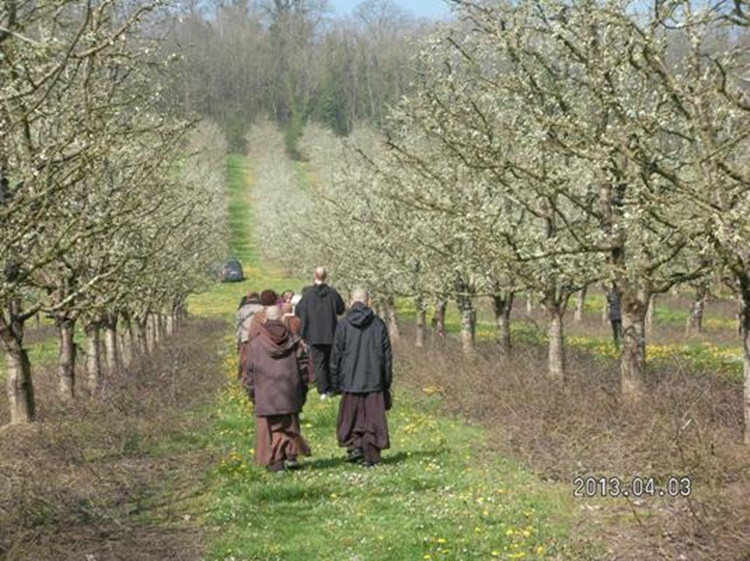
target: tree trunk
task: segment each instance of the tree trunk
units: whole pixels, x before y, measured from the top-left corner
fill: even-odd
[[[145,317],[138,316],[135,318],[134,329],[134,354],[142,356],[148,353],[148,349],[146,341],[147,339],[147,322]]]
[[[105,322],[105,350],[107,366],[107,375],[111,378],[118,372],[121,366],[120,353],[117,329],[117,321],[110,321]]]
[[[33,422],[35,418],[35,400],[30,361],[27,353],[23,346],[24,338],[24,319],[22,315],[22,306],[19,299],[10,301],[5,310],[0,316],[0,333],[3,349],[6,354],[7,375],[6,384],[11,424],[23,424]]]
[[[624,292],[622,299],[622,319],[623,323],[622,344],[622,350],[620,363],[621,379],[621,390],[623,395],[627,397],[639,397],[644,393],[645,378],[646,342],[645,325],[646,310],[650,297],[641,295],[635,297]]]
[[[582,322],[583,317],[585,300],[587,293],[587,288],[585,287],[577,293],[576,307],[575,307],[573,319],[574,323],[578,323]]]
[[[743,412],[744,423],[743,426],[743,441],[745,445],[750,445],[750,274],[740,274],[738,277],[739,291],[738,300],[739,304],[738,317],[739,327],[743,345],[743,383],[744,387]]]
[[[530,294],[526,294],[526,311],[527,315],[531,315],[533,311],[533,302],[532,298]]]
[[[400,338],[400,333],[396,318],[395,302],[391,296],[385,299],[384,305],[388,330],[391,340],[396,340]]]
[[[551,379],[558,381],[563,382],[565,378],[565,353],[563,331],[563,321],[562,314],[557,307],[549,310],[549,318],[548,335],[549,339],[548,354],[548,374]]]
[[[510,323],[510,317],[514,296],[512,292],[502,294],[496,294],[492,296],[492,300],[496,326],[497,339],[501,355],[504,357],[509,357],[512,351],[512,347]]]
[[[35,401],[31,371],[31,364],[25,349],[19,348],[10,350],[6,348],[7,382],[7,391],[9,403],[11,424],[23,424],[33,422],[35,418]]]
[[[60,318],[57,322],[58,337],[59,341],[58,354],[58,388],[60,396],[63,400],[72,400],[75,396],[75,368],[76,350],[74,342],[74,334],[75,320],[68,318]]]
[[[686,323],[686,336],[690,336],[693,330],[700,334],[702,331],[702,323],[708,291],[706,286],[702,284],[696,287],[694,299],[689,311]]]
[[[176,329],[175,330],[176,324],[176,319],[175,314],[171,313],[166,316],[166,324],[165,328],[167,337],[171,337],[175,333]]]
[[[85,329],[87,340],[87,368],[88,386],[93,396],[98,394],[102,386],[101,351],[101,331],[99,322],[93,322],[86,325]]]
[[[433,334],[433,338],[437,338],[441,340],[445,340],[445,316],[447,305],[447,301],[441,300],[435,303],[434,314],[432,320]]]
[[[146,353],[150,355],[154,353],[157,345],[155,323],[155,318],[154,314],[150,313],[146,315],[145,326],[145,333]]]
[[[744,436],[743,440],[746,445],[750,445],[750,301],[744,310],[743,331],[743,336],[742,334],[744,355],[743,359],[744,387],[744,426],[743,430]]]
[[[475,346],[475,315],[472,303],[471,298],[467,296],[460,296],[458,301],[461,323],[461,339],[463,352],[468,355],[474,354]]]
[[[646,336],[650,336],[652,334],[655,321],[654,319],[655,315],[656,299],[656,294],[651,294],[649,298],[647,307],[646,311],[645,322],[645,331]]]
[[[415,346],[421,349],[424,345],[425,335],[426,311],[423,299],[421,298],[415,298],[416,308],[416,333]]]

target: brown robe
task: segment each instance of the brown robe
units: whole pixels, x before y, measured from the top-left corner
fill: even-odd
[[[359,394],[360,393],[343,393],[340,403],[337,424],[337,438],[340,446],[345,446],[348,450],[361,449],[365,461],[374,464],[380,462],[380,450],[390,448],[389,434],[386,413],[388,396],[386,391]]]
[[[255,463],[276,469],[286,460],[296,460],[298,455],[309,455],[311,450],[301,434],[298,415],[306,401],[309,359],[300,339],[292,335],[281,321],[267,320],[259,326],[257,337],[253,337],[248,346],[244,385],[255,406],[256,427]]]

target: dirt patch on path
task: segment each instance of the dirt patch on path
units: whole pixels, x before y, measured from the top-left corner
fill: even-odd
[[[108,382],[102,399],[96,400],[82,393],[71,406],[56,402],[54,369],[35,371],[40,421],[28,427],[6,427],[0,431],[0,560],[78,560],[92,561],[129,560],[200,560],[202,540],[201,518],[205,512],[206,472],[213,463],[205,428],[212,414],[211,407],[225,380],[220,350],[226,327],[221,321],[191,320],[152,356],[139,361]],[[6,402],[0,403],[0,415],[7,419]]]

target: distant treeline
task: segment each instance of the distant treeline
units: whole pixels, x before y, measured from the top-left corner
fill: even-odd
[[[196,112],[221,124],[233,150],[243,150],[246,127],[260,115],[269,115],[286,130],[286,149],[296,158],[296,142],[306,121],[313,120],[326,125],[342,136],[348,134],[356,121],[381,122],[389,106],[405,92],[416,71],[409,61],[413,42],[433,28],[430,24],[416,20],[390,0],[365,0],[358,5],[350,17],[335,17],[325,0],[268,0],[206,1],[186,0],[179,3],[166,22],[170,39],[163,45],[169,54],[176,54],[178,70],[171,88],[172,102],[190,112]]]

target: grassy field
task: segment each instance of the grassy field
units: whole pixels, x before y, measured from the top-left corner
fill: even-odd
[[[540,481],[512,463],[486,452],[483,432],[454,419],[442,417],[438,411],[439,395],[399,393],[398,380],[400,373],[396,362],[395,405],[389,417],[393,448],[384,454],[383,465],[370,470],[346,463],[335,441],[335,422],[338,400],[320,401],[312,391],[302,417],[303,431],[315,455],[303,461],[303,469],[281,475],[271,474],[253,464],[253,426],[251,406],[236,381],[236,360],[229,335],[225,344],[226,387],[218,405],[218,418],[211,436],[220,458],[212,478],[217,499],[208,519],[215,530],[206,557],[213,560],[305,560],[518,559],[581,558],[569,548],[571,516],[574,506],[568,485],[552,485]],[[248,236],[251,219],[249,189],[253,181],[242,158],[229,159],[233,244],[233,250],[248,266],[248,280],[238,285],[222,285],[191,300],[191,313],[230,316],[246,285],[257,289],[301,286],[261,260],[250,239],[243,243],[235,238]]]

